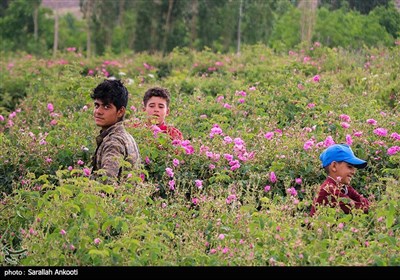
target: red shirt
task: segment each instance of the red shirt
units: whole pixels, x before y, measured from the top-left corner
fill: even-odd
[[[165,124],[165,121],[163,124],[157,125],[163,133],[167,133],[173,141],[174,140],[183,140],[183,136],[180,130],[172,126],[169,126]],[[130,126],[132,127],[140,127],[138,126],[143,125],[146,127],[151,127],[146,124],[136,123],[135,123]]]
[[[369,205],[369,201],[350,186],[345,186],[341,187],[333,178],[329,177],[321,184],[318,195],[314,200],[310,213],[310,216],[313,216],[316,210],[316,206],[321,205],[328,205],[331,207],[336,207],[339,200],[339,206],[346,214],[350,213],[352,208],[359,209],[363,209],[364,213],[368,213]],[[347,202],[343,202],[346,198],[351,201]]]
[[[168,134],[172,140],[183,140],[183,136],[181,132],[176,128],[172,126],[169,126],[164,123],[161,124],[157,126],[163,131],[163,132]]]

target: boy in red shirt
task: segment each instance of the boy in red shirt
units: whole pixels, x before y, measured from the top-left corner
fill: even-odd
[[[170,112],[169,106],[170,102],[170,94],[168,90],[164,88],[158,87],[154,87],[147,90],[144,95],[143,100],[143,111],[147,113],[148,119],[145,126],[150,127],[153,125],[155,125],[160,129],[162,133],[167,133],[172,140],[183,140],[183,136],[180,130],[172,126],[166,124],[165,119],[169,114]]]
[[[328,205],[331,207],[335,207],[339,206],[345,214],[350,213],[352,209],[362,209],[364,213],[368,213],[369,205],[369,201],[349,185],[352,178],[355,175],[356,169],[364,168],[367,166],[367,162],[356,157],[350,147],[345,144],[334,144],[321,153],[320,158],[323,167],[328,175],[327,179],[321,185],[317,196],[314,200],[311,208],[310,215],[313,216],[316,211],[316,207],[320,205]]]

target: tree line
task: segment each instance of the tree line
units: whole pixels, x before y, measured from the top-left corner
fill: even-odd
[[[201,50],[207,47],[217,52],[239,52],[242,44],[264,44],[278,51],[285,51],[300,44],[310,45],[316,41],[329,47],[340,47],[360,48],[364,46],[393,45],[400,34],[400,14],[393,0],[250,0],[80,0],[80,7],[83,17],[79,19],[70,13],[60,15],[57,9],[50,9],[43,6],[41,0],[2,0],[0,8],[0,23],[2,46],[3,51],[24,51],[39,55],[54,54],[69,47],[73,47],[89,56],[107,53],[141,52],[145,51],[150,53],[161,52],[165,55],[177,47]]]

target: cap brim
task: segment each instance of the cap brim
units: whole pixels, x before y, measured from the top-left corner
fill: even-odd
[[[354,157],[354,158],[344,160],[347,162],[351,164],[357,168],[365,168],[367,166],[367,162],[358,158]]]

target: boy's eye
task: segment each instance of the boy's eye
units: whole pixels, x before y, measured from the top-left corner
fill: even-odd
[[[350,169],[354,169],[356,167],[350,164],[347,164],[347,167]]]

